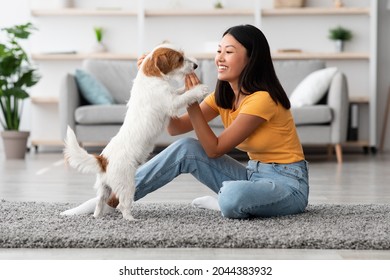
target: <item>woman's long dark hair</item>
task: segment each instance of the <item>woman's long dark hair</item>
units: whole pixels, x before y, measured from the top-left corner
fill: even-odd
[[[289,109],[290,107],[290,102],[285,91],[279,81],[275,72],[271,56],[269,45],[267,40],[263,33],[257,28],[251,25],[240,25],[229,28],[223,35],[230,34],[241,44],[247,49],[248,63],[243,70],[239,78],[239,82],[238,86],[241,94],[251,94],[257,91],[267,91],[275,103],[280,103],[284,108]],[[233,91],[228,82],[224,81],[218,80],[216,85],[215,96],[217,105],[226,109],[232,109],[235,96]]]

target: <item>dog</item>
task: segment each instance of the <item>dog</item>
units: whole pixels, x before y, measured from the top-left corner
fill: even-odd
[[[184,88],[176,89],[174,85],[184,81],[185,75],[193,72],[198,67],[195,60],[185,56],[183,52],[170,44],[161,44],[154,49],[143,59],[131,90],[130,98],[127,104],[127,110],[124,122],[119,131],[110,141],[99,155],[92,155],[80,146],[72,129],[68,127],[65,142],[64,155],[69,165],[85,173],[97,173],[95,185],[97,191],[98,201],[94,213],[94,217],[100,217],[103,213],[103,208],[113,191],[119,200],[119,204],[117,208],[122,212],[123,218],[130,221],[135,220],[131,213],[135,190],[135,174],[138,167],[145,162],[155,147],[155,141],[166,127],[170,118],[178,115],[180,109],[203,99],[208,93],[207,86],[200,84],[185,92]]]

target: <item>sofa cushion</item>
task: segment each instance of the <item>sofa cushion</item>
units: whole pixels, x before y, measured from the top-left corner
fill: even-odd
[[[276,73],[280,81],[288,96],[290,96],[293,91],[301,81],[311,73],[320,69],[325,68],[325,62],[318,60],[293,60],[281,61],[277,60],[279,61],[274,61],[274,65]]]
[[[136,60],[119,61],[115,60],[98,60],[88,59],[83,61],[83,68],[97,78],[108,90],[114,99],[116,104],[125,104],[129,99],[130,95],[130,91],[132,87],[133,81],[138,71]]]
[[[310,105],[315,105],[321,100],[328,90],[333,77],[337,71],[337,67],[331,67],[318,70],[310,74],[304,79],[299,83],[290,96],[291,107],[300,107]]]
[[[99,105],[100,104],[113,104],[114,100],[104,85],[97,80],[94,76],[90,74],[85,71],[78,69],[76,69],[75,76],[77,84],[80,90],[81,95],[91,104]]]
[[[89,105],[78,107],[75,112],[75,119],[76,123],[81,124],[94,124],[98,125],[105,124],[121,124],[123,123],[127,108],[127,106],[123,104],[116,104],[114,105]]]
[[[327,105],[314,105],[312,106],[308,106],[296,108],[291,108],[291,110],[296,126],[302,125],[315,124],[326,124],[331,122],[332,118],[332,109]]]

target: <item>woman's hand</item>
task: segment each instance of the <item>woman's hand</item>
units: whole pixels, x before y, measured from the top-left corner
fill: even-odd
[[[137,66],[139,70],[140,67],[142,62],[145,58],[147,55],[148,54],[144,54],[140,56],[137,61]]]
[[[186,91],[189,90],[197,85],[201,83],[199,79],[195,73],[193,72],[194,73],[187,74],[185,78],[185,87]]]

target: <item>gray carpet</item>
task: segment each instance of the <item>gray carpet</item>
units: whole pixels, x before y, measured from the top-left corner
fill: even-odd
[[[97,220],[90,215],[67,217],[60,216],[59,212],[76,205],[55,203],[13,202],[0,200],[0,248],[133,248],[169,247],[230,248],[248,248],[343,249],[390,249],[390,205],[336,205],[332,204],[310,205],[305,213],[298,215],[263,219],[234,220],[222,218],[218,212],[208,210],[196,209],[186,204],[163,204],[135,203],[133,213],[135,217],[142,220],[135,222],[128,222],[122,219],[119,211]]]

